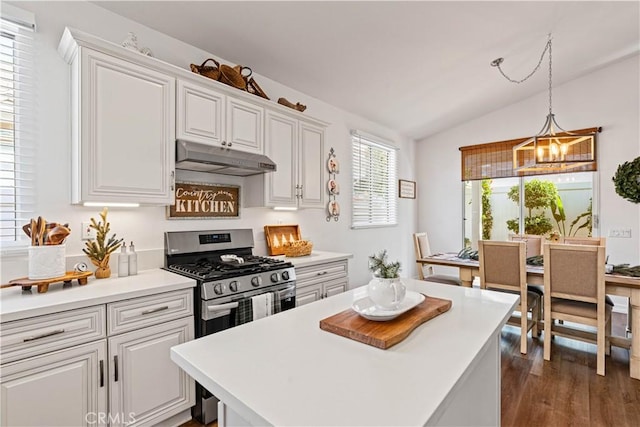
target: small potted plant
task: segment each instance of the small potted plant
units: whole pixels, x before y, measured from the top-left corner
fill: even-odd
[[[96,229],[96,239],[86,242],[86,247],[83,251],[94,265],[98,267],[95,273],[95,278],[108,278],[111,274],[109,263],[110,255],[121,246],[123,239],[117,239],[115,233],[107,240],[107,236],[110,230],[110,225],[107,221],[107,208],[104,208],[100,214],[101,221],[96,222],[95,218],[91,218],[90,228]]]
[[[403,300],[406,294],[406,288],[399,277],[399,273],[401,266],[398,261],[392,262],[387,262],[387,251],[383,249],[380,253],[369,256],[369,269],[373,274],[373,279],[369,282],[368,287],[369,298],[379,307],[392,310],[397,308],[399,303]]]

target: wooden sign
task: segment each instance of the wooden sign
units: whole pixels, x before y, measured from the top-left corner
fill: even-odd
[[[175,190],[175,204],[168,207],[168,218],[202,219],[221,218],[235,218],[239,217],[240,195],[238,186],[222,185],[182,182],[184,183],[176,183]]]

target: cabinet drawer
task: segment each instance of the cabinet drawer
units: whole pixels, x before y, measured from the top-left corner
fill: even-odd
[[[105,337],[105,305],[99,305],[82,309],[67,311],[54,314],[39,316],[27,319],[3,323],[0,332],[0,363],[5,363],[85,343]]]
[[[141,328],[165,322],[187,316],[193,316],[193,289],[185,289],[179,291],[171,292],[112,303],[107,305],[108,323],[108,334],[111,335]]]
[[[346,277],[348,273],[347,268],[347,261],[338,261],[329,263],[310,266],[306,267],[296,268],[296,279],[298,286],[304,286],[321,281],[326,282],[326,281],[342,277]]]

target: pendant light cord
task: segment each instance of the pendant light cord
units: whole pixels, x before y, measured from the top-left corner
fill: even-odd
[[[549,85],[551,89],[551,49],[552,39],[551,34],[548,34],[548,40],[543,51],[541,55],[538,63],[532,71],[524,78],[519,80],[513,79],[506,75],[502,69],[500,65],[504,62],[504,58],[498,58],[492,61],[491,65],[498,68],[498,69],[505,79],[513,83],[519,84],[527,80],[537,72],[541,65],[547,50],[549,51],[549,59],[550,63],[549,68]]]

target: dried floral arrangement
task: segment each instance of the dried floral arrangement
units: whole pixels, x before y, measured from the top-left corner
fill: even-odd
[[[86,247],[83,251],[94,265],[98,268],[95,273],[96,278],[105,278],[110,277],[111,273],[109,265],[110,255],[121,246],[123,239],[117,239],[115,233],[107,239],[107,236],[110,230],[110,224],[107,220],[107,215],[108,211],[105,207],[100,214],[101,221],[97,221],[92,217],[90,227],[96,230],[96,240],[91,240],[86,242]]]

